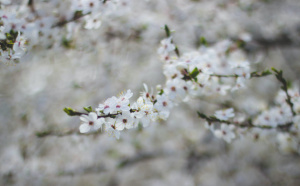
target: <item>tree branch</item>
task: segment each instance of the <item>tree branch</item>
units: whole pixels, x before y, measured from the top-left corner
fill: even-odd
[[[254,125],[251,120],[249,120],[246,122],[241,123],[233,122],[226,120],[221,120],[217,118],[214,116],[208,116],[202,113],[198,112],[197,112],[199,117],[205,120],[210,124],[215,122],[222,123],[230,125],[230,124],[234,125],[238,127],[245,128],[253,128],[270,129],[277,129],[285,131],[288,131],[289,129],[293,124],[292,122],[287,123],[283,125],[278,125],[277,127],[273,127],[264,125]]]
[[[61,27],[71,22],[73,22],[85,16],[90,14],[92,12],[85,13],[87,14],[82,14],[82,12],[80,11],[76,11],[74,14],[73,18],[69,19],[71,20],[66,20],[64,19],[60,21],[53,25],[52,24],[52,28],[59,27]]]

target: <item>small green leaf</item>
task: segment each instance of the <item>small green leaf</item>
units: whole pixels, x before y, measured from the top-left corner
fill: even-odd
[[[199,72],[198,68],[195,67],[193,71],[189,74],[191,78],[195,79],[199,73]]]
[[[91,106],[87,106],[89,107],[83,107],[83,109],[89,113],[93,111]]]
[[[65,37],[63,37],[61,43],[65,48],[69,48],[67,49],[73,48],[72,44],[72,40],[69,40]]]
[[[201,36],[203,37],[200,37],[200,44],[205,46],[209,45],[208,44],[206,40],[205,37]]]
[[[170,37],[171,36],[171,32],[168,26],[166,24],[164,27],[167,37]]]
[[[164,91],[162,88],[159,93],[159,95],[161,95],[165,92]]]
[[[175,50],[175,52],[178,57],[180,57],[180,53],[178,47],[176,45]]]
[[[266,70],[262,72],[262,76],[272,75],[271,74],[273,73],[269,70]]]
[[[292,81],[287,81],[287,88],[289,88],[287,89],[292,88]]]
[[[67,107],[63,109],[65,113],[66,112],[69,116],[74,116],[75,114],[75,110],[69,107]]]
[[[278,73],[278,70],[273,67],[271,69],[276,73]]]

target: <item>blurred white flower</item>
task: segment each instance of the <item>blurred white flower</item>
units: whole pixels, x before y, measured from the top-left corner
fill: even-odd
[[[118,131],[122,129],[122,128],[121,124],[115,125],[109,122],[106,122],[105,132],[106,131],[109,135],[113,135],[117,138],[115,139],[119,139],[120,137],[120,131]]]
[[[96,15],[87,16],[86,19],[86,23],[84,28],[87,29],[96,29],[100,28],[101,24],[102,24],[101,19],[101,14],[94,14]]]
[[[168,37],[170,38],[163,39],[161,42],[161,46],[159,47],[157,53],[158,51],[158,54],[165,56],[167,56],[169,52],[173,51],[174,49],[175,51],[175,46],[172,42],[172,37]]]
[[[216,115],[214,116],[221,120],[228,120],[228,119],[233,117],[235,116],[233,108],[229,108],[229,109],[220,110],[216,111],[214,115]]]
[[[234,139],[235,139],[236,136],[234,131],[232,131],[236,128],[235,127],[234,125],[222,124],[221,125],[220,129],[216,129],[214,132],[215,136],[219,138],[223,139],[227,142],[229,143]]]
[[[117,104],[117,100],[119,100],[114,96],[112,97],[107,99],[104,103],[105,104],[99,104],[99,110],[101,110],[105,113],[103,114],[110,114],[108,113],[112,114],[115,113],[116,108]]]

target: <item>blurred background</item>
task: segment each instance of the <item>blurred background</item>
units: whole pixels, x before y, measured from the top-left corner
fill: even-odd
[[[251,136],[237,140],[230,144],[213,136],[204,126],[204,121],[197,117],[196,111],[200,110],[211,115],[219,106],[220,101],[210,98],[182,103],[175,108],[166,122],[153,123],[150,127],[140,130],[131,130],[122,132],[120,141],[103,133],[88,135],[79,135],[78,130],[80,123],[79,117],[69,117],[63,112],[63,108],[68,106],[78,110],[90,105],[95,107],[106,99],[128,89],[134,93],[133,100],[139,97],[143,82],[152,87],[165,82],[157,50],[161,39],[165,37],[163,25],[167,23],[174,32],[173,37],[182,52],[196,50],[200,45],[200,38],[205,37],[210,44],[229,38],[248,40],[244,50],[258,70],[273,67],[283,69],[286,78],[298,84],[300,68],[300,0],[174,0],[135,0],[127,1],[123,0],[124,4],[108,16],[103,17],[101,27],[96,30],[87,30],[81,27],[73,27],[71,47],[61,44],[51,48],[39,47],[32,48],[17,66],[0,65],[0,185],[96,185],[119,186],[153,185],[157,186],[174,185],[203,185],[207,186],[222,185],[226,186],[241,185],[249,186],[256,185],[300,185],[300,158],[298,154],[287,154],[279,151],[273,140],[253,140]],[[243,91],[234,96],[235,103],[248,108],[252,100],[258,100],[260,105],[267,105],[274,97],[279,87],[275,78],[269,77],[263,80],[251,80],[252,92]],[[49,1],[36,1],[37,10],[47,9]],[[26,2],[12,0],[16,5]],[[230,96],[226,101],[234,99]]]

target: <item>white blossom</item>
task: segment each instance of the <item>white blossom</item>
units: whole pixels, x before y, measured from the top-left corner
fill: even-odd
[[[225,121],[229,119],[230,118],[234,117],[235,116],[233,108],[228,108],[230,109],[225,109],[216,111],[214,115],[219,119],[221,120],[225,120]]]
[[[98,120],[97,114],[93,112],[91,112],[87,115],[82,115],[80,118],[81,122],[82,121],[84,122],[80,125],[79,129],[81,133],[87,133],[93,131],[95,131],[102,128],[102,124],[104,124],[105,120],[103,118],[99,118]]]
[[[221,123],[220,129],[216,129],[214,132],[214,133],[216,137],[224,139],[225,141],[229,143],[234,139],[236,138],[235,132],[234,131],[235,127],[234,125],[222,124]]]

